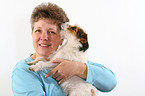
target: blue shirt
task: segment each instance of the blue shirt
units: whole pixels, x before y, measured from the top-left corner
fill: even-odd
[[[13,69],[12,76],[12,88],[14,95],[15,96],[65,96],[65,94],[62,90],[60,86],[58,85],[57,81],[52,78],[52,76],[50,76],[47,78],[45,78],[45,76],[49,71],[45,69],[41,71],[35,72],[33,72],[28,69],[29,65],[26,63],[34,60],[30,57],[29,57],[24,60],[19,61]],[[100,64],[94,63],[90,61],[88,61],[87,66],[87,77],[85,81],[89,83],[94,85],[97,89],[103,92],[108,92],[112,90],[116,85],[116,78],[112,71],[105,67]]]

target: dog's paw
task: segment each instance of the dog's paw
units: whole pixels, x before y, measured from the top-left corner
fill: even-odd
[[[28,65],[33,65],[37,63],[34,61],[30,61],[32,62],[27,62]]]
[[[29,66],[29,70],[35,72],[33,67],[31,66]]]
[[[34,61],[27,62],[28,65],[34,65],[40,61],[46,61],[43,57],[39,56],[41,57],[37,57]]]
[[[36,72],[40,70],[39,66],[35,65],[31,65],[30,67],[29,65],[29,70],[31,71]]]

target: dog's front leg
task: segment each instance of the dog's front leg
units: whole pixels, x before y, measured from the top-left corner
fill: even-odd
[[[40,61],[34,65],[30,65],[29,68],[29,70],[36,72],[43,69],[43,68],[47,69],[51,69],[57,66],[59,64],[52,63],[49,61]]]
[[[31,65],[29,66],[29,70],[32,71],[36,72],[43,69],[44,65],[47,64],[46,62],[42,61],[38,61],[35,65]],[[35,61],[34,60],[34,62],[35,62]]]
[[[44,57],[40,56],[38,57],[34,60],[30,62],[27,62],[28,65],[34,65],[40,61],[45,61]]]

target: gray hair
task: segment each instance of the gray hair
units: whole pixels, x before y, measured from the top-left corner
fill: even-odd
[[[38,21],[40,19],[50,19],[51,20],[53,24],[55,24],[59,26],[59,24],[66,22],[69,22],[69,20],[66,14],[63,9],[56,5],[57,4],[49,3],[43,3],[35,7],[32,13],[30,21],[31,23],[31,27],[33,31],[34,25],[34,23]]]

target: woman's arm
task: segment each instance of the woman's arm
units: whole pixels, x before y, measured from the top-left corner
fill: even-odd
[[[64,81],[71,77],[72,76],[76,75],[82,78],[83,79],[87,80],[85,81],[87,82],[94,85],[97,89],[103,92],[108,92],[112,90],[116,85],[116,78],[112,71],[105,67],[99,64],[88,61],[88,63],[86,64],[79,62],[75,62],[69,61],[62,59],[57,59],[52,62],[54,63],[59,63],[59,65],[53,69],[48,73],[45,76],[46,78],[50,76],[51,75],[53,75],[53,79],[54,78],[58,81],[60,81],[57,83],[61,84]]]
[[[113,72],[109,69],[100,64],[94,63],[90,61],[88,61],[87,65],[86,63],[87,67],[87,75],[86,82],[93,84],[97,89],[103,92],[108,92],[115,88],[116,84],[117,86],[117,81],[115,76]]]
[[[76,75],[84,79],[86,79],[87,73],[87,69],[86,71],[87,67],[86,69],[86,64],[79,62],[74,62],[62,59],[56,59],[52,62],[54,63],[58,63],[58,65],[45,75],[46,78],[50,76],[51,75],[53,75],[53,78],[58,81],[59,81],[58,84],[60,84],[69,78],[75,75]]]
[[[22,61],[18,63],[15,67],[12,73],[12,88],[14,96],[45,96],[45,93],[42,86],[43,86],[43,85],[38,77],[38,76],[35,72],[29,71],[28,67],[22,66],[25,64],[23,64],[24,62]]]

